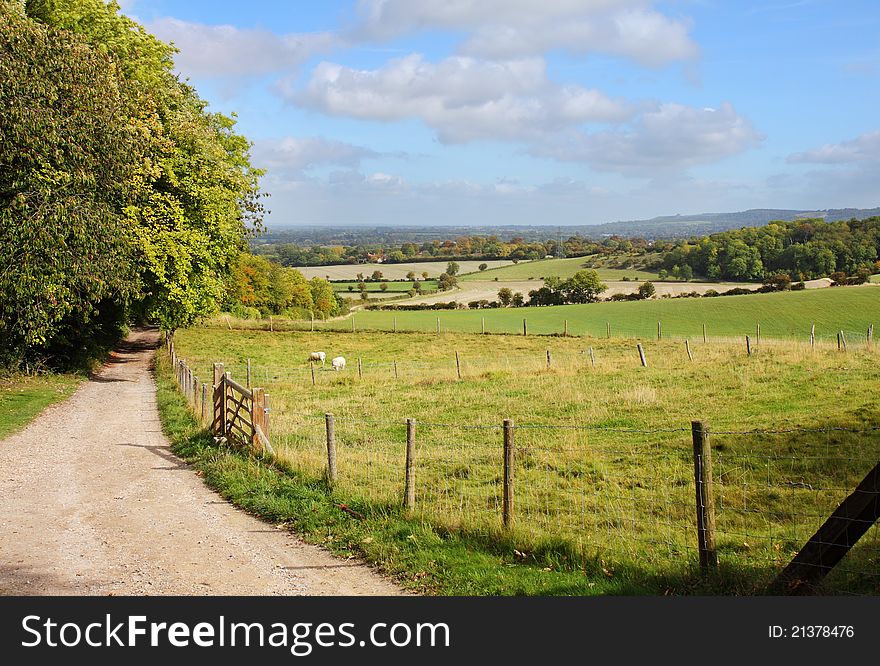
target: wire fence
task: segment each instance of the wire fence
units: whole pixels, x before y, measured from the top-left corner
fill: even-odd
[[[644,430],[565,425],[513,424],[514,457],[511,472],[512,500],[510,530],[522,541],[524,550],[559,543],[578,557],[642,566],[679,574],[693,569],[698,559],[694,466],[690,427]],[[755,585],[769,584],[880,459],[880,428],[787,429],[775,431],[725,431],[712,434],[716,554],[724,571],[739,572]],[[503,529],[506,486],[502,425],[416,423],[414,515],[447,528],[484,532]],[[406,496],[406,426],[405,422],[334,418],[338,474],[334,490],[344,496],[365,499],[395,511]],[[326,415],[298,415],[296,427],[273,439],[279,459],[305,475],[327,475]],[[824,585],[827,592],[880,594],[880,532],[875,524],[835,569]],[[680,446],[655,443],[661,434],[666,442],[671,436]]]
[[[216,318],[208,321],[208,325],[214,327],[226,327],[231,330],[257,330],[273,332],[337,332],[434,333],[465,333],[491,335],[516,335],[581,337],[599,339],[659,339],[733,343],[742,344],[747,335],[754,344],[823,346],[855,348],[874,347],[874,324],[867,324],[861,330],[850,327],[818,328],[814,324],[799,332],[794,332],[788,324],[776,325],[772,322],[755,322],[734,335],[729,333],[719,334],[712,322],[688,324],[684,333],[680,322],[670,324],[661,320],[653,321],[646,317],[637,325],[612,321],[583,323],[576,320],[549,319],[531,312],[542,308],[520,308],[517,315],[500,320],[474,315],[459,321],[447,311],[435,311],[415,320],[409,318],[399,325],[395,313],[386,312],[379,322],[373,316],[365,321],[363,316],[353,313],[345,317],[327,320],[301,320],[281,318],[258,319]],[[466,310],[458,310],[459,314],[474,312]],[[512,311],[504,308],[503,313],[509,315]]]
[[[520,552],[552,548],[572,559],[637,567],[680,576],[696,568],[704,545],[697,523],[702,482],[712,486],[713,545],[722,573],[747,580],[751,590],[771,582],[880,461],[880,427],[787,427],[775,429],[710,429],[711,462],[708,482],[696,474],[694,432],[689,423],[659,428],[635,428],[588,424],[500,423],[460,423],[365,417],[354,414],[327,415],[289,408],[272,414],[271,444],[277,461],[305,477],[331,479],[333,492],[347,501],[368,505],[371,511],[399,512],[404,504],[413,516],[445,529],[490,534],[503,530],[520,545]],[[880,529],[872,519],[865,533],[825,580],[828,592],[880,594]],[[250,370],[251,383],[271,386],[312,381],[311,368],[279,368],[251,364],[230,367],[233,375]],[[474,366],[459,361],[393,363],[394,372],[456,373]],[[205,394],[188,366],[177,380],[205,421]],[[576,371],[593,367],[595,359],[579,353],[567,361]],[[360,371],[391,374],[388,363],[360,363]],[[536,371],[554,365],[556,358],[528,359]],[[480,372],[490,365],[512,361],[483,358]],[[854,515],[845,519],[855,527],[866,518]],[[629,351],[625,357],[635,365],[639,359]],[[523,360],[512,359],[519,372],[523,371]],[[199,368],[201,376],[211,376],[206,368]],[[876,508],[880,488],[873,489]],[[620,359],[602,360],[616,366]]]

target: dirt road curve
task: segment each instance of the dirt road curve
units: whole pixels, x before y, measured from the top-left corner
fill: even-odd
[[[208,489],[191,469],[173,455],[161,431],[149,363],[159,335],[154,331],[135,331],[98,376],[79,389],[71,399],[46,411],[22,432],[0,442],[0,594],[73,595],[399,595],[399,589],[357,562],[340,560],[234,508]]]

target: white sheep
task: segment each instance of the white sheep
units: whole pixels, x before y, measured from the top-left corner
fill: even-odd
[[[312,363],[320,361],[323,367],[325,363],[326,356],[325,352],[320,352],[312,352],[309,357],[309,362]]]
[[[338,371],[345,369],[346,361],[344,357],[339,356],[332,359],[331,364],[334,370]]]

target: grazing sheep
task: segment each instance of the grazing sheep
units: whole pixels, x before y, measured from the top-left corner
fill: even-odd
[[[326,356],[325,352],[312,352],[309,357],[309,362],[312,363],[320,361],[323,367],[325,363]]]
[[[345,358],[340,356],[341,357],[336,357],[331,360],[331,366],[337,371],[341,370],[345,368],[346,362]]]

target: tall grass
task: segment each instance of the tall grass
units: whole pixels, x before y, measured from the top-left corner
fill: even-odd
[[[778,570],[876,461],[880,439],[875,432],[827,431],[827,427],[864,429],[878,426],[876,355],[867,349],[838,352],[835,346],[762,342],[750,357],[739,344],[692,343],[693,362],[678,341],[645,342],[650,367],[642,368],[630,341],[563,338],[504,338],[504,354],[492,336],[237,332],[205,329],[179,332],[176,351],[205,377],[211,361],[222,360],[240,381],[250,357],[253,383],[267,387],[272,399],[272,438],[281,464],[303,478],[321,480],[326,463],[323,413],[335,413],[340,476],[333,494],[354,505],[367,504],[375,514],[397,516],[403,490],[404,418],[418,420],[417,517],[438,529],[500,538],[501,421],[513,417],[517,450],[515,521],[504,537],[518,552],[556,552],[556,566],[576,567],[597,562],[686,581],[695,561],[690,420],[703,418],[718,435],[713,438],[718,458],[719,546],[730,586],[756,589]],[[317,370],[314,387],[304,358],[317,348],[349,357],[347,371]],[[877,583],[865,575],[878,549],[855,555],[843,588],[864,591]],[[740,431],[821,428],[820,433],[732,434]],[[463,365],[459,381],[454,351]],[[586,343],[593,347],[595,365],[586,352]],[[362,377],[358,376],[355,359],[361,358]]]

